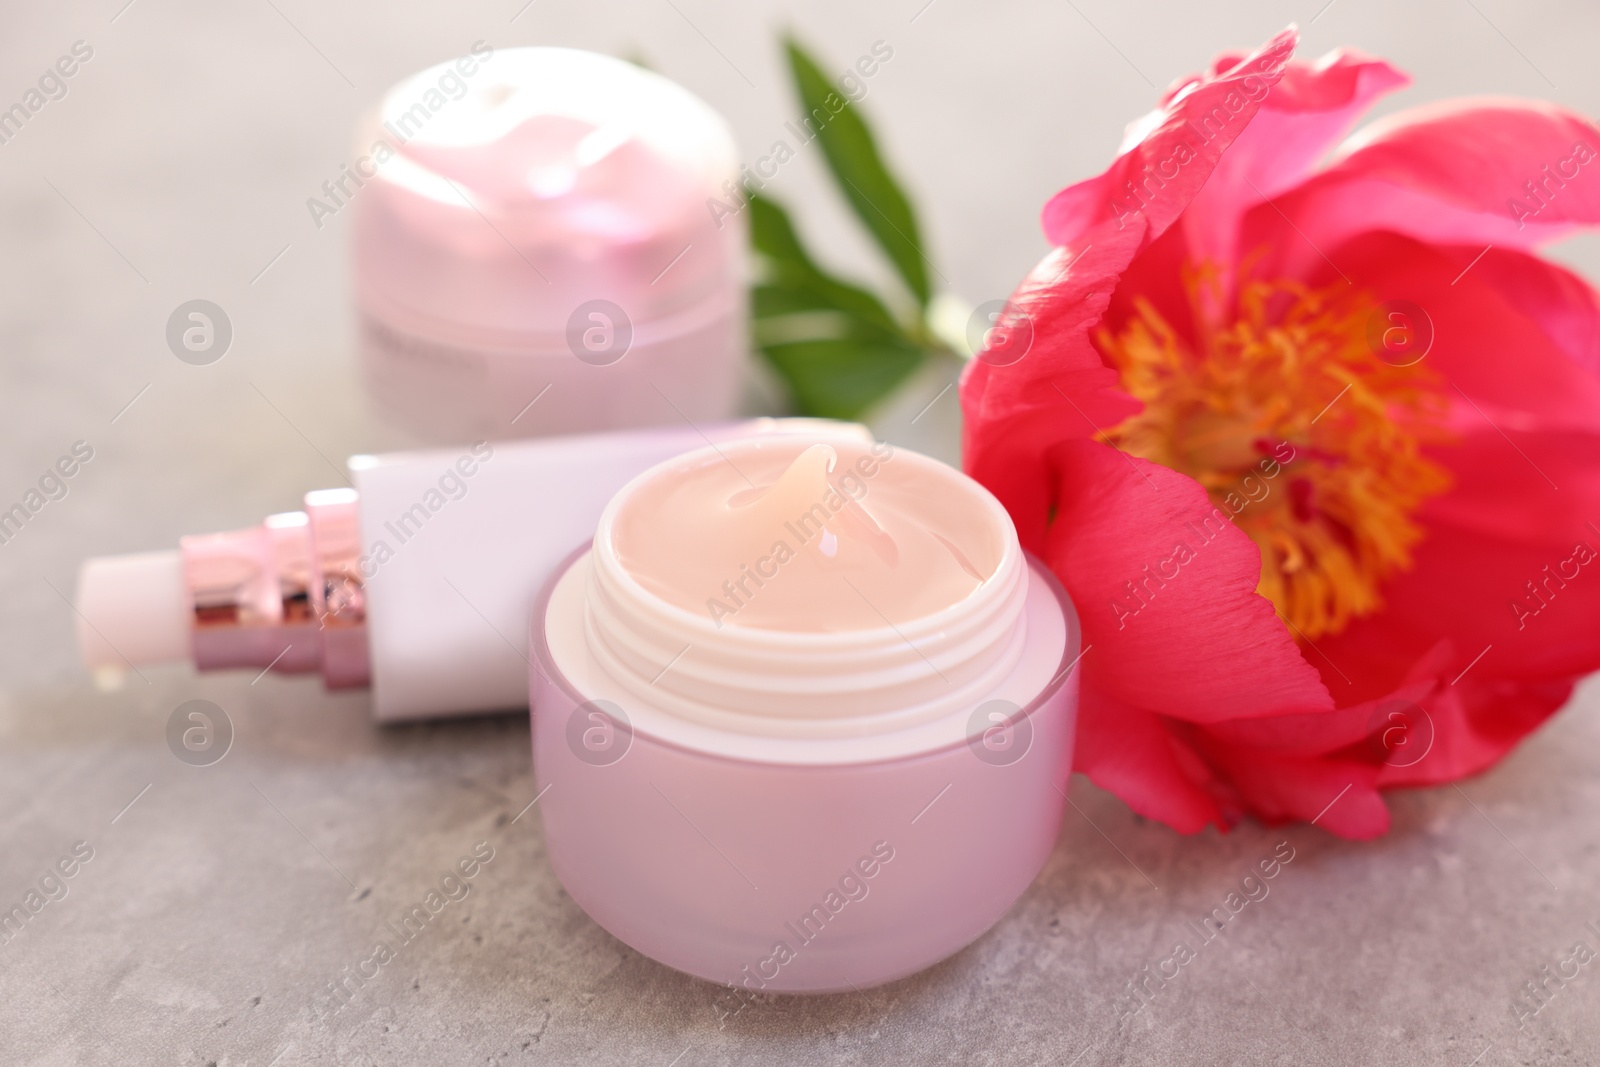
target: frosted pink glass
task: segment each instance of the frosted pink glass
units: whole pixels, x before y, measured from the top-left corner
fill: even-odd
[[[534,607],[531,630],[531,704],[534,762],[547,850],[564,888],[593,919],[628,945],[661,963],[716,983],[767,992],[828,992],[863,988],[911,974],[955,953],[990,929],[1026,889],[1052,852],[1059,828],[1076,716],[1079,631],[1073,606],[1049,572],[1032,561],[1033,577],[1049,586],[1068,624],[1065,651],[1051,682],[1022,709],[1033,734],[1025,756],[1004,766],[991,765],[962,742],[892,760],[836,765],[801,765],[727,758],[671,744],[634,728],[624,756],[605,766],[586,761],[569,741],[570,720],[586,699],[556,667],[543,629],[554,580]],[[732,1015],[748,998],[732,988],[708,997],[709,1009]],[[785,963],[774,950],[781,941],[790,951]],[[843,907],[829,910],[829,891]]]
[[[439,440],[525,436],[724,419],[735,408],[746,350],[744,217],[714,218],[707,206],[738,174],[732,131],[708,105],[668,79],[613,57],[564,48],[482,48],[464,59],[425,70],[393,87],[357,134],[365,180],[351,194],[353,283],[367,380],[383,411]],[[463,85],[459,98],[442,99],[419,127],[413,117],[443,77]],[[594,349],[574,338],[603,337]]]

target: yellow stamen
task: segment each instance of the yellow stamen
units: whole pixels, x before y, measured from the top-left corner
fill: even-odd
[[[1450,487],[1448,472],[1422,454],[1422,445],[1447,439],[1441,427],[1445,408],[1438,377],[1420,364],[1399,368],[1379,358],[1368,344],[1367,325],[1379,304],[1344,285],[1318,291],[1291,281],[1245,283],[1231,322],[1215,323],[1204,309],[1221,306],[1214,270],[1201,269],[1184,277],[1197,337],[1191,343],[1142,298],[1120,333],[1101,332],[1094,340],[1143,410],[1104,434],[1109,444],[1192,476],[1262,551],[1260,591],[1306,640],[1337,631],[1384,606],[1380,587],[1388,576],[1411,565],[1411,551],[1425,531],[1411,518],[1422,503]]]

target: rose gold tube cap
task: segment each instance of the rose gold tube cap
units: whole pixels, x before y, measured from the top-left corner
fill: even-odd
[[[200,670],[250,667],[287,673],[320,672],[329,688],[359,687],[370,681],[364,590],[357,562],[360,539],[356,492],[345,489],[316,491],[306,496],[305,510],[271,515],[260,525],[239,530],[183,537],[177,551],[88,559],[79,572],[77,609],[81,658],[101,686],[114,687],[141,665],[190,661]]]

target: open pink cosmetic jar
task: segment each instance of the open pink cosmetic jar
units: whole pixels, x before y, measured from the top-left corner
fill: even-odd
[[[1071,760],[1080,636],[1074,608],[1056,579],[1022,551],[1008,514],[986,490],[958,471],[925,456],[840,433],[727,442],[661,463],[626,485],[607,506],[593,541],[560,567],[535,606],[530,630],[533,751],[548,852],[562,884],[586,912],[623,942],[667,965],[726,986],[724,1010],[732,1012],[753,992],[836,992],[901,978],[953,954],[992,926],[1036,877],[1056,841]]]
[[[703,101],[668,79],[619,59],[561,47],[495,49],[479,42],[468,55],[419,73],[392,88],[358,133],[358,160],[329,196],[349,195],[354,217],[351,257],[366,379],[381,409],[395,420],[438,441],[565,433],[727,419],[737,406],[746,349],[746,230],[742,214],[715,216],[707,205],[724,200],[739,174],[735,145],[727,123]]]

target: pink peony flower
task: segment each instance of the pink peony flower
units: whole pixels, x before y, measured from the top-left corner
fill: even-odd
[[[1382,789],[1445,783],[1487,769],[1566,701],[1576,680],[1600,664],[1600,299],[1582,278],[1535,255],[1538,245],[1600,220],[1600,134],[1585,120],[1550,103],[1501,99],[1452,101],[1399,113],[1338,142],[1367,106],[1408,79],[1382,61],[1341,50],[1311,64],[1290,60],[1298,36],[1290,29],[1248,56],[1223,56],[1130,127],[1124,149],[1103,174],[1064,189],[1044,207],[1044,230],[1055,247],[1022,283],[962,384],[967,468],[1009,507],[1026,546],[1049,562],[1076,600],[1086,640],[1076,768],[1141,812],[1188,833],[1250,813],[1266,821],[1309,820],[1346,837],[1371,838],[1389,826]]]

